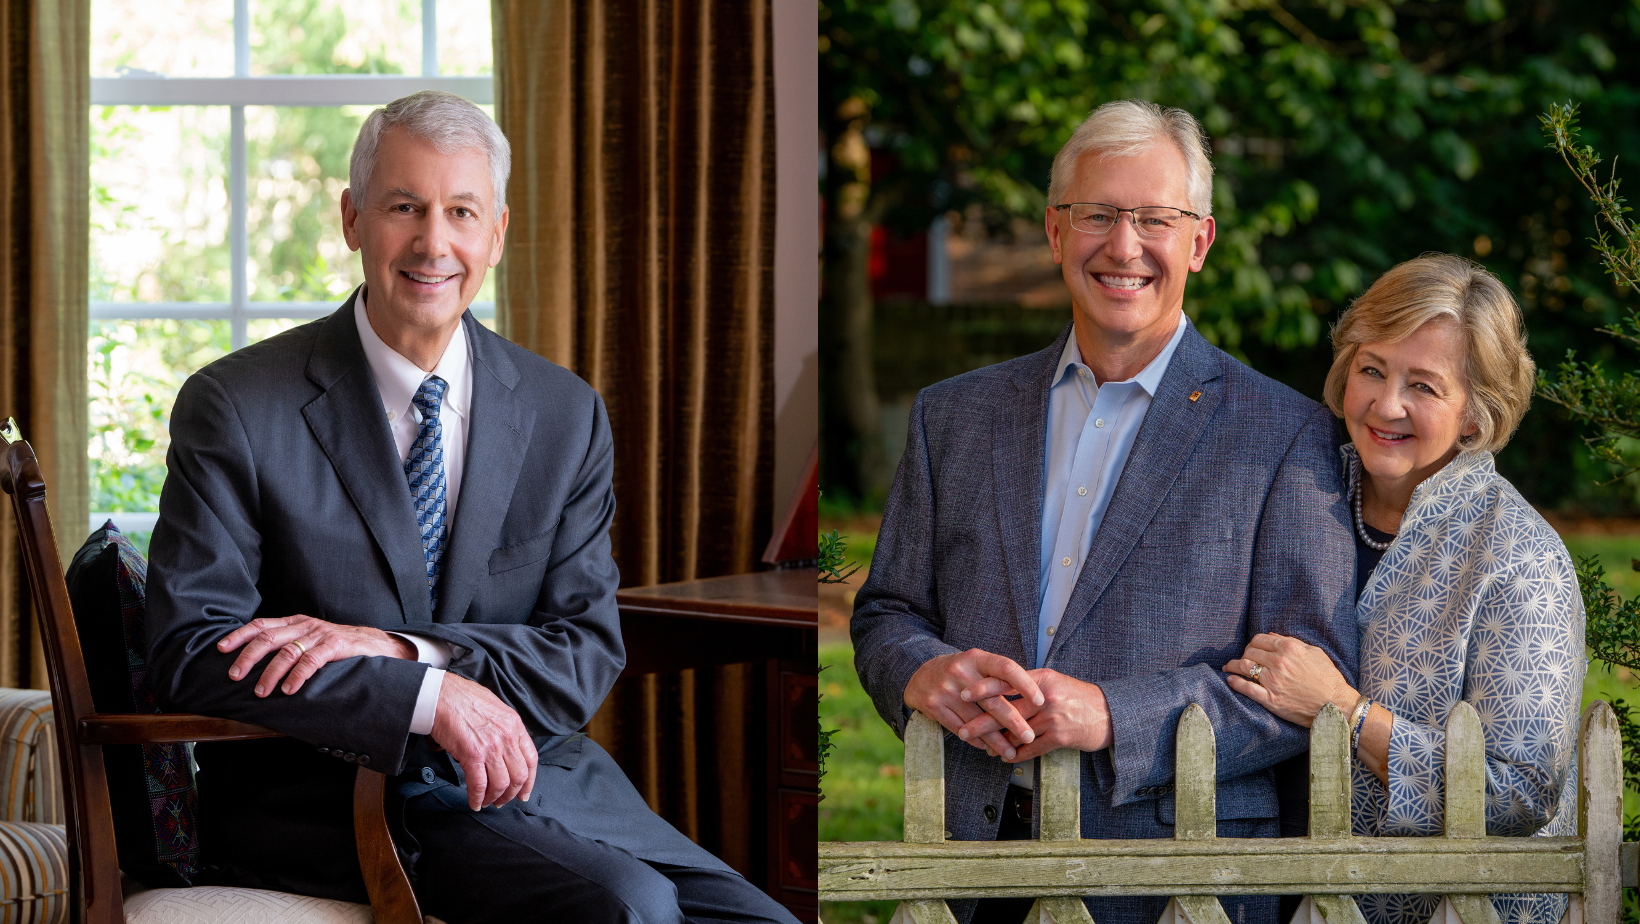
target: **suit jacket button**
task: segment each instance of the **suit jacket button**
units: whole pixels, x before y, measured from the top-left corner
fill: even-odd
[[[354,752],[349,752],[342,755],[342,757],[345,761],[352,762],[356,761],[357,756]]]
[[[434,782],[437,777],[431,767],[422,767],[420,773],[421,777],[424,782],[430,784]]]
[[[319,753],[328,755],[330,753],[330,749],[323,747],[318,747],[317,749]]]
[[[990,805],[986,805],[983,810],[983,815],[987,822],[991,822],[994,823],[997,819],[998,813],[996,808]]]
[[[359,755],[356,762],[361,766],[368,766],[370,759],[368,755]]]
[[[1135,790],[1135,796],[1148,796],[1150,793],[1150,787],[1141,787]]]

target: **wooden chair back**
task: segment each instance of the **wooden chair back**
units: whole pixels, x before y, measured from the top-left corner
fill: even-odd
[[[46,485],[31,446],[22,439],[14,419],[0,427],[0,488],[11,496],[19,548],[42,637],[53,704],[66,810],[71,920],[85,924],[125,924],[111,805],[102,748],[110,744],[237,740],[281,736],[278,732],[248,723],[191,714],[97,714],[46,500]],[[386,776],[360,766],[355,786],[354,816],[359,855],[376,924],[423,924],[419,907],[392,843],[384,810]]]

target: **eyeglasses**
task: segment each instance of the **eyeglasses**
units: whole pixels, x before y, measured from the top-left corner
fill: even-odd
[[[1072,227],[1079,231],[1094,235],[1104,235],[1118,224],[1123,212],[1131,213],[1134,227],[1141,236],[1152,238],[1167,237],[1183,229],[1186,217],[1199,220],[1201,215],[1182,209],[1158,206],[1144,206],[1126,209],[1099,203],[1078,203],[1057,204],[1057,210],[1068,210]]]

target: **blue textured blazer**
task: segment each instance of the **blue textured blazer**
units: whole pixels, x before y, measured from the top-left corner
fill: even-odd
[[[1307,748],[1308,731],[1280,720],[1228,687],[1220,668],[1262,630],[1292,635],[1323,648],[1353,683],[1359,642],[1354,617],[1354,548],[1337,456],[1334,416],[1322,406],[1255,372],[1211,345],[1188,327],[1143,423],[1046,658],[1045,666],[1102,687],[1112,715],[1112,746],[1083,759],[1082,828],[1084,838],[1169,837],[1173,832],[1174,735],[1181,710],[1192,701],[1204,707],[1217,735],[1218,814],[1226,836],[1272,835],[1278,810],[1271,765]],[[869,577],[858,595],[851,626],[858,673],[884,719],[904,735],[903,688],[917,668],[935,656],[976,647],[1034,665],[1049,382],[1071,329],[1069,325],[1052,346],[1040,352],[941,382],[920,392],[911,411],[907,446],[888,499]],[[994,840],[1003,801],[1012,766],[950,735],[946,736],[947,830],[954,840]]]

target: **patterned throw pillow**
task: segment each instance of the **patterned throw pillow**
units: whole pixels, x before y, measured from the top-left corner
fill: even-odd
[[[76,554],[65,576],[96,709],[108,713],[155,713],[160,711],[147,678],[145,623],[146,560],[111,521],[94,531]],[[141,882],[152,887],[185,886],[202,882],[191,745],[179,744],[106,745],[104,752],[120,868]]]

